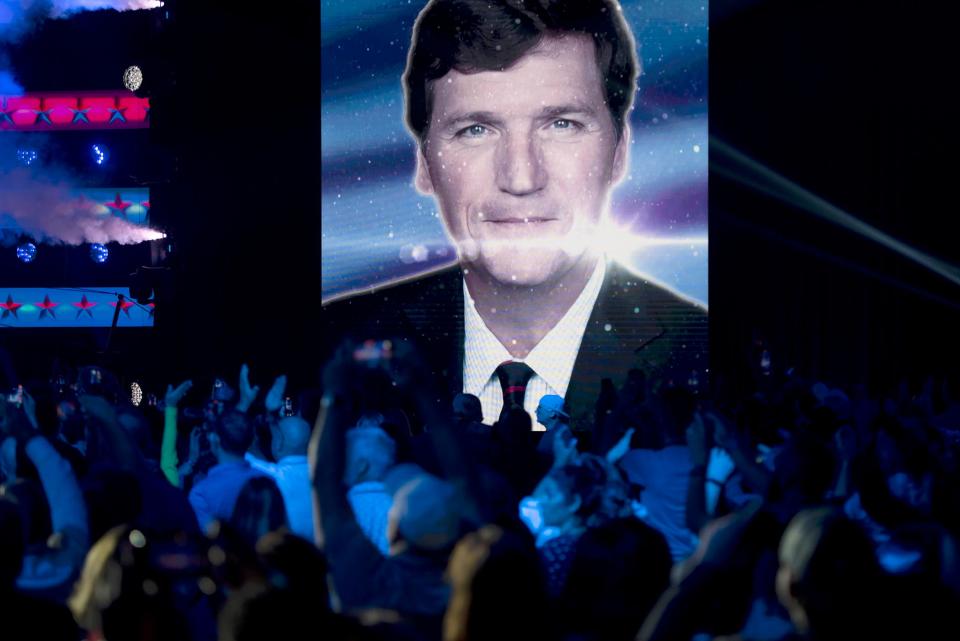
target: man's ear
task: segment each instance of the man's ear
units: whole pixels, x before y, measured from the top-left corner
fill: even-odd
[[[424,154],[424,144],[419,144],[417,152],[417,163],[415,177],[415,187],[422,195],[432,195],[435,193],[426,158]]]
[[[625,122],[615,149],[614,163],[612,169],[612,184],[615,185],[620,183],[626,175],[629,164],[629,153],[631,141],[632,131],[628,122]]]

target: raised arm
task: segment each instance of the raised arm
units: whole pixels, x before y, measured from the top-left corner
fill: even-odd
[[[718,445],[728,452],[736,468],[755,491],[762,495],[765,493],[771,479],[770,471],[757,462],[751,446],[744,442],[733,431],[717,414],[709,413],[707,419],[713,421],[715,437]]]
[[[161,446],[161,470],[169,482],[176,487],[181,486],[178,468],[179,464],[176,445],[177,429],[178,404],[192,386],[192,381],[187,380],[174,389],[172,385],[168,386],[165,398],[164,425]]]
[[[59,455],[46,438],[38,434],[22,411],[8,412],[7,419],[10,432],[24,447],[25,452],[36,468],[49,505],[52,529],[58,543],[54,546],[45,548],[41,553],[27,553],[17,585],[22,589],[43,589],[63,585],[79,570],[87,550],[89,534],[86,508],[82,493],[69,463]]]

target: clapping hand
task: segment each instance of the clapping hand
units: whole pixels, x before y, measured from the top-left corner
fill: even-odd
[[[175,408],[192,386],[192,381],[187,380],[174,389],[172,385],[169,384],[165,395],[165,406]]]
[[[247,364],[243,364],[240,371],[239,384],[240,399],[237,404],[236,409],[241,412],[246,412],[254,402],[260,390],[259,386],[253,385],[252,387],[249,380],[249,369]]]
[[[286,387],[287,378],[285,374],[277,377],[267,394],[264,401],[265,407],[268,413],[273,414],[278,413],[283,404],[283,398]]]

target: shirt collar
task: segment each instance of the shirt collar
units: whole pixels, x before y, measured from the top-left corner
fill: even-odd
[[[606,272],[606,257],[601,257],[584,289],[559,322],[550,330],[524,359],[514,358],[487,327],[479,313],[464,281],[463,285],[464,305],[464,392],[478,396],[498,366],[505,361],[525,362],[561,396],[565,395],[586,326],[600,291]]]

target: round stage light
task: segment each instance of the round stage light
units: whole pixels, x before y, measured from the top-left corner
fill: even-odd
[[[90,257],[95,263],[102,264],[108,260],[109,256],[109,250],[105,245],[98,243],[93,243],[90,248]]]
[[[99,166],[101,166],[105,164],[109,158],[109,151],[103,144],[95,144],[91,146],[91,156],[94,162]]]
[[[17,258],[24,263],[30,263],[35,259],[37,252],[37,248],[35,244],[31,242],[26,242],[19,245],[16,250]]]
[[[35,149],[25,148],[17,148],[17,158],[20,163],[28,167],[38,160],[39,154]]]
[[[143,81],[143,75],[141,69],[137,66],[130,66],[123,72],[123,83],[126,88],[131,91],[135,91],[140,88]]]

